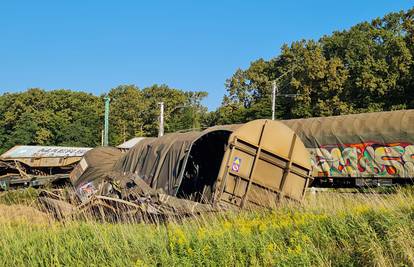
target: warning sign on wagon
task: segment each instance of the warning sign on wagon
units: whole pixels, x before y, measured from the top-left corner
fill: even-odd
[[[241,163],[241,158],[237,157],[235,157],[232,164],[232,171],[237,172],[239,172]]]

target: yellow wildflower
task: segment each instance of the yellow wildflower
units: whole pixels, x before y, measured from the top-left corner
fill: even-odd
[[[199,239],[205,239],[206,235],[206,229],[204,227],[200,227],[198,230],[197,235]]]

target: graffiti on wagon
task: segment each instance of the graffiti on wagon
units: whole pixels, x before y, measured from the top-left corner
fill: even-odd
[[[323,145],[318,148],[310,148],[312,164],[316,169],[318,176],[335,177],[414,177],[414,145],[412,144],[403,142],[384,144],[372,142],[357,144]]]

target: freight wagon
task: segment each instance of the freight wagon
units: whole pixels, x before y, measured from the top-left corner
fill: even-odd
[[[19,145],[12,148],[0,156],[0,190],[6,190],[10,188],[32,186],[41,186],[47,184],[57,184],[64,183],[68,181],[69,174],[76,165],[82,158],[85,153],[92,148],[80,147],[37,146],[21,146]]]
[[[380,112],[304,119],[285,120],[284,123],[297,133],[311,154],[311,161],[313,168],[314,186],[333,186],[340,187],[378,184],[411,183],[414,177],[414,110],[403,110],[399,111]]]
[[[168,134],[158,138],[144,138],[124,154],[112,147],[101,147],[90,150],[71,173],[70,178],[80,199],[86,203],[93,195],[112,194],[113,188],[119,188],[120,192],[116,198],[122,198],[122,192],[129,192],[134,187],[131,182],[123,183],[124,175],[131,175],[140,180],[154,190],[159,190],[166,196],[204,204],[217,204],[242,208],[259,206],[272,207],[280,200],[285,198],[301,201],[311,178],[311,166],[309,153],[300,139],[293,131],[278,121],[264,120],[256,120],[243,124],[216,126],[200,131]]]

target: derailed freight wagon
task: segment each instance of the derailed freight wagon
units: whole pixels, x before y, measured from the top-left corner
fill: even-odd
[[[85,202],[94,195],[104,195],[109,192],[105,185],[105,180],[128,175],[135,177],[142,181],[152,189],[178,199],[183,199],[197,203],[212,204],[219,204],[240,207],[262,206],[271,207],[282,197],[301,201],[304,195],[305,190],[311,179],[310,173],[311,169],[309,154],[299,137],[290,129],[280,122],[268,120],[257,120],[245,124],[218,126],[209,128],[201,132],[174,133],[158,138],[150,138],[142,140],[124,155],[112,148],[99,148],[89,151],[71,174],[71,179],[79,197]],[[132,183],[118,183],[114,181],[111,188],[121,187],[117,192],[127,192]]]
[[[397,111],[368,113],[338,116],[288,120],[282,122],[288,126],[298,134],[311,154],[311,158],[314,171],[313,175],[315,179],[314,186],[346,186],[399,183],[412,183],[414,176],[414,110],[402,110]]]
[[[10,188],[24,186],[39,186],[51,183],[61,183],[68,182],[69,174],[84,155],[91,148],[79,147],[40,146],[23,146],[19,145],[12,148],[0,156],[0,190],[6,190]]]

